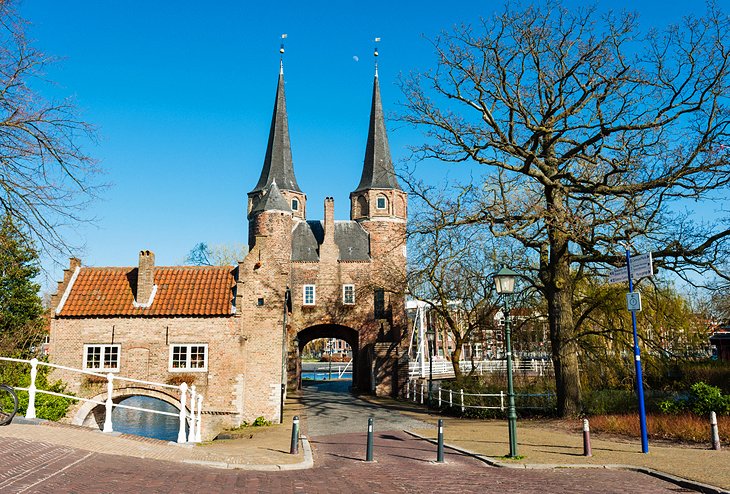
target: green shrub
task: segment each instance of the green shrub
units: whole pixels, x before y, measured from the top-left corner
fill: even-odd
[[[720,388],[701,382],[692,385],[687,396],[673,398],[660,403],[660,408],[663,413],[670,414],[677,414],[686,412],[690,412],[699,415],[707,415],[713,411],[720,415],[730,415],[730,395],[723,395]]]
[[[76,400],[37,392],[35,401],[36,413],[37,418],[57,421],[65,416],[69,407]],[[27,388],[30,383],[30,364],[2,361],[0,365],[0,381],[13,387],[20,387]],[[36,380],[36,389],[60,393],[69,394],[66,390],[66,385],[61,381],[49,382],[48,378],[51,368],[39,364]],[[26,412],[28,405],[28,391],[18,391],[18,414],[23,416]]]
[[[606,389],[604,390],[597,390],[586,393],[583,399],[583,404],[584,412],[588,415],[600,415],[635,412],[638,408],[636,395],[632,390],[614,389]]]
[[[719,414],[725,415],[730,414],[730,395],[723,396],[721,390],[717,387],[709,385],[703,382],[699,382],[691,386],[688,402],[688,406],[689,410],[698,415],[706,415],[713,411]]]
[[[269,426],[271,425],[271,421],[266,420],[263,416],[260,416],[256,418],[252,424],[253,427]]]

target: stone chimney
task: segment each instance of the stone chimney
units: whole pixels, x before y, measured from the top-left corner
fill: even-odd
[[[334,222],[334,199],[331,197],[326,197],[324,204],[324,222],[323,226],[324,234],[324,238],[323,243],[327,243],[329,244],[334,243],[334,233],[335,229]]]
[[[139,264],[137,282],[137,291],[135,299],[136,303],[140,305],[148,305],[153,292],[154,280],[155,254],[152,251],[144,250],[139,252]]]

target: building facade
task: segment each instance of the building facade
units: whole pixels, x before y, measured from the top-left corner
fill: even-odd
[[[218,430],[260,417],[275,421],[281,416],[286,390],[299,385],[300,352],[308,342],[318,338],[336,338],[346,341],[353,353],[353,385],[358,391],[395,396],[407,374],[407,354],[402,343],[406,323],[404,303],[406,254],[405,247],[407,196],[396,181],[387,138],[377,73],[374,80],[368,135],[360,182],[350,195],[350,221],[335,221],[333,198],[324,198],[324,219],[307,219],[307,198],[295,178],[288,124],[282,66],[280,70],[266,154],[259,180],[248,194],[247,207],[249,253],[235,266],[156,266],[154,252],[140,251],[138,267],[86,267],[73,258],[53,298],[49,351],[52,363],[149,381],[194,384],[203,398],[203,436],[212,438]],[[68,383],[71,391],[85,397],[104,396],[104,383],[59,369],[55,375]],[[81,404],[71,411],[69,419],[76,423],[100,419]],[[114,399],[151,392],[138,385],[119,388]]]

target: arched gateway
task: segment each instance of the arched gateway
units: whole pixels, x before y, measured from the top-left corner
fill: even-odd
[[[248,196],[249,252],[236,266],[155,266],[154,252],[142,250],[137,267],[83,268],[79,259],[73,259],[53,298],[49,352],[52,363],[155,382],[195,384],[204,401],[202,435],[208,439],[221,429],[257,419],[280,420],[287,385],[297,384],[299,351],[311,338],[332,336],[346,340],[355,351],[354,386],[360,391],[390,396],[399,393],[408,371],[401,339],[406,327],[404,296],[405,287],[407,194],[401,190],[395,176],[386,133],[377,74],[374,79],[368,136],[359,183],[350,195],[349,220],[335,220],[334,199],[324,198],[324,220],[307,219],[307,196],[299,187],[294,172],[286,110],[283,65],[280,69],[268,144],[260,177]],[[55,376],[69,382],[69,389],[84,398],[94,393],[94,382],[59,369]]]

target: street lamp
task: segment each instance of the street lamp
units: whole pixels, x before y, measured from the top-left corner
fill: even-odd
[[[509,444],[510,450],[509,457],[513,458],[517,456],[516,422],[517,418],[514,396],[512,360],[510,316],[509,317],[510,308],[509,304],[511,295],[514,293],[515,280],[518,274],[507,267],[503,267],[494,277],[497,294],[504,295],[504,322],[506,346],[507,371],[508,385],[508,410]]]
[[[433,355],[435,344],[435,331],[433,328],[429,328],[427,331],[428,354],[429,360],[429,371],[428,394],[427,408],[431,409],[432,397],[433,365]]]

